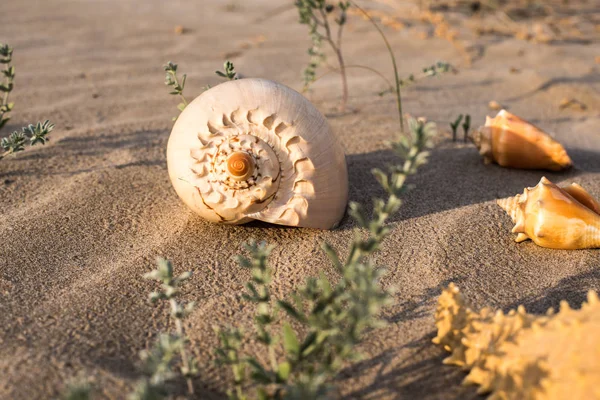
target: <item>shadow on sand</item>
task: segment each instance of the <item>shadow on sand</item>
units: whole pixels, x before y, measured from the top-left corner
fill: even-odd
[[[441,364],[443,359],[448,356],[447,352],[430,342],[436,334],[434,328],[432,331],[418,339],[400,347],[388,349],[373,357],[353,364],[342,371],[337,378],[338,384],[343,384],[344,380],[355,378],[376,371],[371,382],[348,394],[346,398],[381,398],[405,399],[418,394],[421,399],[479,399],[475,387],[464,387],[460,385],[466,374],[460,368]],[[579,309],[589,289],[600,291],[600,268],[561,280],[557,285],[533,297],[525,298],[503,307],[504,312],[515,308],[522,303],[530,313],[543,314],[552,306],[557,311],[561,300],[567,300],[572,308]],[[395,323],[425,316],[426,311],[424,305],[435,300],[451,279],[427,290],[417,300],[398,305],[400,311],[390,318],[386,318],[389,323]],[[460,278],[451,280],[460,286]],[[398,362],[401,352],[404,359]]]
[[[485,165],[474,147],[460,144],[443,143],[433,150],[428,163],[419,170],[417,176],[409,179],[409,183],[416,183],[416,187],[408,192],[404,198],[404,204],[397,216],[391,219],[392,222],[413,218],[515,195],[522,192],[525,187],[535,186],[543,175],[557,183],[574,178],[587,172],[600,172],[600,154],[582,149],[567,149],[576,166],[564,172],[556,172],[537,170],[523,170],[504,168],[494,164]],[[377,168],[385,170],[387,166],[395,163],[399,160],[391,150],[382,150],[370,153],[347,156],[350,182],[350,200],[364,204],[370,212],[373,197],[386,197],[385,193],[372,176],[371,170]],[[347,215],[342,222],[341,229],[351,228],[354,224]]]

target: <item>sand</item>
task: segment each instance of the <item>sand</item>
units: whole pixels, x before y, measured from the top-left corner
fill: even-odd
[[[195,383],[200,398],[222,398],[229,378],[228,372],[213,365],[214,325],[251,328],[252,307],[239,298],[248,276],[234,261],[243,243],[252,237],[273,244],[274,292],[283,296],[320,271],[334,279],[335,273],[318,245],[325,240],[343,253],[352,238],[353,222],[347,217],[335,232],[288,228],[258,223],[235,227],[206,223],[186,209],[171,187],[166,170],[165,149],[176,104],[163,83],[162,64],[171,59],[188,75],[187,96],[198,94],[203,86],[220,82],[213,73],[228,56],[245,76],[270,78],[299,89],[308,43],[306,28],[297,24],[294,10],[264,19],[277,5],[270,1],[116,1],[88,2],[57,0],[42,2],[20,0],[0,4],[0,39],[15,46],[15,110],[4,134],[27,123],[48,118],[57,125],[49,143],[0,162],[0,399],[54,398],[64,389],[65,382],[78,374],[94,377],[100,398],[123,398],[138,377],[138,352],[151,344],[158,332],[167,330],[166,309],[148,304],[145,297],[156,286],[140,277],[152,269],[157,255],[172,259],[177,271],[192,270],[194,275],[183,297],[199,303],[186,328],[200,363],[200,376]],[[600,250],[566,251],[543,249],[530,242],[515,244],[510,219],[493,201],[535,185],[543,175],[558,183],[577,182],[600,198],[600,69],[593,58],[600,53],[599,42],[560,41],[544,45],[499,35],[474,37],[459,23],[466,49],[474,55],[471,67],[454,45],[441,38],[419,39],[413,30],[386,30],[404,76],[442,59],[457,65],[459,73],[424,81],[404,91],[405,111],[439,123],[441,130],[429,164],[410,180],[417,187],[407,194],[401,213],[391,221],[394,230],[375,259],[389,270],[382,283],[397,288],[396,303],[382,314],[390,325],[369,334],[361,348],[364,360],[343,370],[338,386],[345,398],[399,398],[444,399],[476,397],[474,388],[460,387],[464,373],[441,363],[445,352],[433,344],[435,299],[449,282],[458,283],[476,308],[489,305],[507,310],[519,304],[540,313],[564,299],[577,308],[589,289],[600,290]],[[476,150],[469,144],[451,143],[447,123],[459,113],[468,112],[477,126],[494,113],[487,108],[492,99],[554,134],[565,145],[577,167],[563,173],[512,170],[483,164]],[[350,74],[350,104],[358,113],[330,117],[331,127],[347,150],[352,200],[369,204],[371,197],[384,195],[368,171],[395,160],[385,143],[398,130],[394,99],[376,95],[385,86],[369,72],[354,69]],[[379,38],[368,24],[353,16],[348,27],[345,50],[348,64],[369,64],[391,77],[391,65]],[[339,78],[332,74],[318,82],[309,97],[325,114],[334,110],[340,95]],[[573,97],[587,104],[587,110],[558,109],[563,97]],[[173,32],[177,24],[186,28],[182,36]],[[590,1],[588,15],[598,11]]]

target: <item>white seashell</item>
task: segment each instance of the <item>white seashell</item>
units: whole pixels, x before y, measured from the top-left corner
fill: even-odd
[[[186,205],[208,221],[236,224],[259,220],[282,225],[329,229],[337,225],[345,213],[348,197],[348,181],[346,161],[343,149],[332,133],[324,116],[304,97],[286,86],[264,79],[242,79],[224,83],[206,91],[188,105],[178,118],[168,142],[167,159],[170,178],[177,193]]]

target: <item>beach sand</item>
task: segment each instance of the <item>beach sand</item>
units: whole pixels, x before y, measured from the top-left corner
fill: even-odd
[[[186,328],[201,371],[195,383],[199,398],[222,398],[231,377],[226,369],[214,366],[213,348],[218,344],[211,326],[239,326],[251,332],[253,308],[240,298],[250,274],[235,263],[243,243],[253,237],[276,246],[269,261],[274,269],[273,293],[282,297],[321,271],[334,280],[336,275],[319,246],[325,240],[345,255],[355,227],[347,216],[336,231],[287,228],[255,222],[241,227],[209,224],[187,210],[172,189],[166,169],[165,150],[177,102],[165,86],[162,65],[171,59],[188,75],[186,94],[193,98],[206,85],[220,82],[213,72],[229,57],[244,76],[271,78],[299,90],[309,42],[306,27],[298,24],[294,9],[269,15],[278,5],[268,0],[236,1],[17,1],[0,4],[0,41],[12,44],[17,75],[12,98],[16,105],[4,134],[36,120],[50,119],[57,125],[50,142],[0,162],[0,399],[38,399],[58,397],[68,380],[80,375],[93,377],[99,398],[123,398],[138,378],[139,351],[150,346],[159,332],[168,330],[167,309],[145,301],[156,284],[141,278],[154,267],[157,255],[173,260],[176,272],[194,271],[182,299],[198,301]],[[540,313],[566,299],[572,307],[579,307],[589,289],[600,290],[600,250],[563,251],[540,248],[531,242],[515,243],[510,219],[494,200],[516,194],[545,176],[557,183],[577,182],[600,198],[600,66],[593,61],[600,52],[600,44],[566,40],[544,45],[497,34],[479,37],[465,33],[464,46],[474,59],[469,67],[458,48],[442,38],[420,39],[414,30],[385,28],[404,76],[442,59],[455,64],[459,72],[423,81],[403,91],[405,112],[437,122],[441,131],[429,162],[409,182],[417,186],[406,195],[401,212],[389,222],[394,230],[374,259],[388,270],[382,284],[396,288],[395,303],[382,313],[388,326],[369,333],[360,348],[365,359],[344,369],[336,383],[345,398],[463,399],[476,397],[475,388],[459,386],[465,374],[458,368],[442,365],[444,350],[432,344],[436,298],[450,281],[459,285],[476,308],[488,305],[507,310],[523,303],[529,311]],[[349,70],[350,104],[357,112],[339,116],[334,113],[341,92],[338,75],[330,74],[316,83],[308,96],[328,118],[347,153],[351,200],[369,204],[371,198],[384,195],[369,171],[395,161],[386,143],[399,130],[394,98],[376,94],[386,86],[369,71]],[[492,99],[550,132],[566,147],[576,167],[563,173],[514,170],[484,164],[473,145],[451,142],[448,123],[460,113],[470,113],[475,127],[483,123]],[[391,79],[392,67],[380,38],[368,23],[353,15],[344,36],[347,65],[365,64],[379,69]],[[588,109],[558,108],[564,97],[579,99]],[[173,31],[178,24],[184,27],[183,35]],[[263,352],[258,345],[250,343],[247,348]],[[462,35],[467,23],[458,26]]]

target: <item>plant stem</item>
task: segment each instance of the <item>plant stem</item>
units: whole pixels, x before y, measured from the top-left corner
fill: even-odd
[[[269,354],[271,365],[271,369],[272,367],[273,371],[277,371],[278,366],[277,363],[274,346],[270,345],[269,346]]]
[[[183,367],[188,371],[190,371],[190,366],[186,351],[185,350],[185,346],[181,346],[180,353],[182,360]],[[176,330],[179,337],[184,338],[184,334],[182,321],[180,318],[174,317],[175,321]],[[194,389],[192,379],[189,377],[186,378],[188,389],[188,393],[192,395],[194,394]],[[170,300],[170,304],[173,310],[176,310],[178,306],[175,299],[171,298]]]
[[[338,34],[337,43],[333,39],[328,19],[326,13],[323,9],[319,9],[323,19],[323,25],[325,29],[326,33],[326,39],[330,44],[332,48],[336,54],[338,60],[342,82],[342,91],[343,89],[342,98],[339,107],[340,112],[345,112],[348,98],[348,91],[346,71],[343,57],[341,49],[341,40],[342,34],[343,24],[339,26],[338,30]]]
[[[404,131],[404,120],[402,111],[402,107],[400,90],[401,84],[397,67],[396,59],[392,49],[385,35],[381,29],[373,19],[366,11],[356,4],[355,0],[349,0],[352,5],[353,5],[366,16],[373,25],[377,30],[384,41],[390,55],[392,62],[394,71],[396,87],[397,104],[400,124],[401,133],[405,132]]]
[[[182,101],[187,108],[188,103],[185,97],[184,98],[183,92],[180,92],[179,95],[182,100]],[[177,77],[177,75],[175,72],[173,75],[173,78],[178,87],[181,87],[180,83]]]
[[[342,99],[339,108],[341,112],[345,112],[348,98],[348,89],[346,71],[345,67],[342,53],[340,49],[337,49],[336,52],[338,60],[340,67],[340,71],[342,82],[343,90]]]
[[[7,105],[8,103],[9,95],[10,91],[9,93],[8,91],[4,93],[2,105]],[[1,116],[0,114],[0,119],[4,116],[4,112],[3,111]],[[9,83],[9,78],[6,78],[6,82]]]
[[[347,81],[346,68],[342,52],[342,33],[345,23],[341,23],[343,24],[339,24],[337,35],[337,44],[336,51],[340,68],[341,75],[342,77],[343,93],[341,105],[341,112],[345,111],[346,106],[348,98],[348,86]],[[344,9],[343,14],[340,18],[345,18],[346,11]]]

